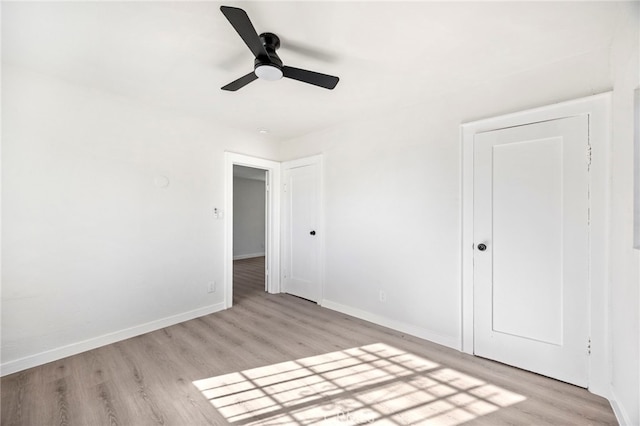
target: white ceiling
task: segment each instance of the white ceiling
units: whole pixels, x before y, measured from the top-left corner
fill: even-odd
[[[293,2],[188,2],[90,2],[2,3],[2,63],[19,66],[156,107],[199,116],[208,120],[251,131],[269,130],[268,138],[282,140],[315,131],[355,117],[407,105],[599,49],[606,48],[614,35],[617,20],[628,11],[623,5],[609,2]],[[256,81],[237,92],[221,91],[220,87],[253,70],[253,56],[218,8],[222,4],[244,8],[258,32],[270,31],[279,35],[282,45],[278,53],[286,65],[339,76],[340,84],[332,91],[286,79],[275,82]]]

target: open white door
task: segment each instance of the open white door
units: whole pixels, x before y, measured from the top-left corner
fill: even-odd
[[[320,253],[321,226],[320,221],[321,160],[319,156],[307,158],[283,163],[283,251],[282,280],[284,292],[316,302],[320,302],[321,296]]]
[[[588,116],[582,115],[475,134],[474,149],[474,354],[492,359],[584,387],[588,386],[588,361],[589,319],[588,310],[589,272],[589,183],[587,155],[589,144]]]

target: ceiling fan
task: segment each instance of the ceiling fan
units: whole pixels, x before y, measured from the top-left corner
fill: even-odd
[[[235,91],[259,78],[264,80],[273,81],[286,77],[328,89],[334,89],[340,79],[337,77],[283,65],[276,51],[280,46],[280,41],[277,35],[268,32],[258,35],[245,11],[239,8],[224,6],[220,6],[221,11],[229,21],[251,51],[255,57],[254,66],[254,71],[222,87],[221,90]]]

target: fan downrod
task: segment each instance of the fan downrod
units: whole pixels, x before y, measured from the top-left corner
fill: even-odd
[[[266,32],[259,35],[259,37],[265,48],[269,56],[268,58],[257,57],[255,60],[255,66],[266,65],[274,65],[281,69],[283,64],[276,52],[276,50],[280,48],[280,41],[279,37],[275,34],[268,32]]]

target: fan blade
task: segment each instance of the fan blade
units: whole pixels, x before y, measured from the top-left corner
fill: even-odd
[[[258,78],[254,72],[252,72],[228,84],[221,88],[222,90],[231,91],[235,91],[241,88],[250,83]]]
[[[334,89],[340,79],[337,77],[301,69],[292,67],[285,66],[282,68],[283,76],[289,78],[314,85],[328,89]]]
[[[219,8],[246,44],[256,58],[263,57],[269,58],[269,56],[264,46],[257,33],[248,16],[244,10],[239,8],[224,6]]]

